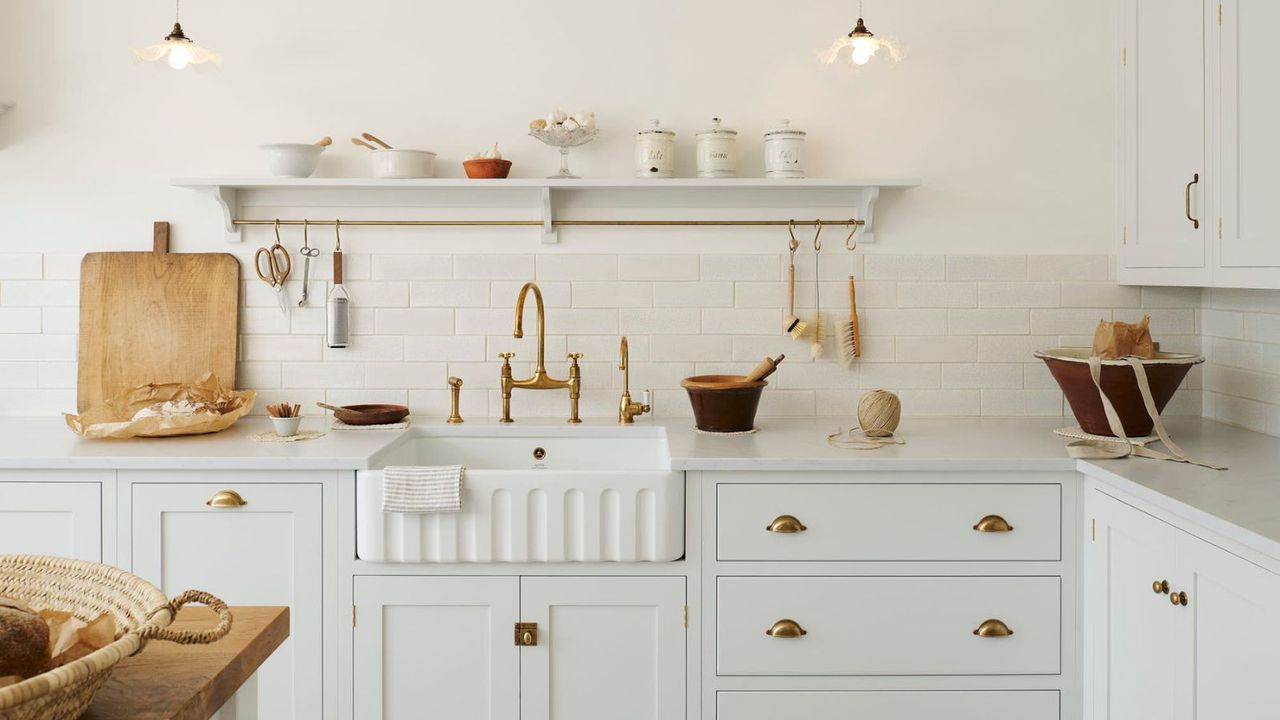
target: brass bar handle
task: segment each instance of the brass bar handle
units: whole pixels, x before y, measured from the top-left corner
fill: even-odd
[[[777,533],[790,534],[804,532],[808,528],[795,516],[785,514],[779,516],[766,526],[766,530]]]
[[[233,490],[227,489],[216,492],[206,503],[205,505],[216,508],[228,508],[241,507],[247,505],[247,501],[240,494]]]
[[[1191,215],[1191,187],[1199,182],[1199,174],[1195,173],[1192,180],[1185,185],[1185,211],[1186,219],[1192,223],[1195,229],[1199,229],[1199,220]]]
[[[1169,594],[1169,585],[1167,580],[1157,580],[1152,583],[1153,592],[1157,594]]]
[[[807,631],[794,620],[788,618],[784,618],[775,622],[765,633],[768,636],[778,638],[798,638],[807,635]]]
[[[1175,606],[1187,606],[1188,602],[1188,597],[1185,591],[1176,591],[1178,592],[1173,592],[1169,595],[1171,603]]]
[[[1014,633],[1004,622],[998,619],[988,619],[983,622],[972,632],[975,636],[987,638],[994,637],[1005,637],[1010,636]]]
[[[1001,516],[992,514],[984,516],[978,523],[973,526],[973,530],[980,532],[993,533],[999,533],[1010,532],[1015,528]]]

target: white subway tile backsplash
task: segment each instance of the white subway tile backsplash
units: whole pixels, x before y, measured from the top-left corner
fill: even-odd
[[[354,281],[343,283],[350,294],[352,306],[383,308],[409,307],[409,285],[405,282],[375,281]]]
[[[942,387],[948,389],[975,389],[990,388],[1007,389],[1023,387],[1023,365],[1015,363],[947,363],[942,366]]]
[[[454,332],[454,310],[444,308],[379,308],[374,310],[374,332],[378,335],[445,335]]]
[[[978,292],[976,283],[960,282],[899,282],[897,288],[898,292],[897,305],[901,308],[967,308],[976,307],[978,303]]]
[[[0,362],[0,389],[27,389],[37,387],[40,362]]]
[[[295,310],[289,315],[282,313],[278,307],[242,307],[240,311],[240,333],[245,334],[267,334],[286,335],[291,333],[291,317],[299,311]]]
[[[1244,316],[1243,331],[1244,339],[1272,344],[1274,346],[1280,346],[1280,314],[1267,314],[1251,313]]]
[[[947,335],[948,311],[943,309],[881,309],[873,308],[861,313],[860,332],[865,335],[880,336],[903,335]],[[843,313],[838,313],[832,319],[845,317]]]
[[[601,281],[616,280],[618,276],[618,256],[606,254],[541,254],[536,256],[536,281]]]
[[[731,335],[774,334],[781,327],[783,320],[783,312],[776,309],[739,309],[703,308],[701,321],[703,334],[727,334]]]
[[[983,363],[998,362],[1031,362],[1035,360],[1034,351],[1059,346],[1058,336],[1026,335],[979,335],[978,340],[978,360]]]
[[[619,332],[626,335],[683,334],[698,334],[701,330],[701,311],[696,308],[656,308],[652,309],[622,309],[618,311]]]
[[[354,362],[306,362],[302,363],[286,362],[281,364],[281,386],[286,389],[322,388],[326,389],[343,388],[360,388],[365,386],[364,365]]]
[[[403,348],[405,339],[401,336],[374,336],[361,336],[358,341],[354,342],[347,348],[337,348],[323,347],[323,359],[327,362],[385,361],[398,361],[403,360],[404,354]]]
[[[571,298],[573,307],[591,308],[653,307],[654,303],[654,285],[649,282],[626,282],[618,281],[608,282],[586,281],[573,283]]]
[[[368,388],[389,389],[403,388],[412,389],[439,388],[447,387],[446,363],[402,362],[400,363],[369,363],[363,366],[365,372],[363,386]]]
[[[653,307],[731,307],[735,305],[735,284],[728,282],[706,281],[687,281],[683,282],[654,282],[652,288]],[[741,307],[743,303],[736,303]]]
[[[520,291],[527,280],[517,281],[495,281],[490,284],[491,289],[489,306],[495,308],[508,308],[512,316]],[[572,284],[568,282],[545,282],[539,281],[537,284],[542,294],[545,308],[566,308],[572,306]],[[527,300],[527,310],[535,305],[532,291]]]
[[[282,384],[282,364],[277,362],[240,362],[237,366],[237,372],[236,381],[237,387],[259,389],[279,389]]]
[[[863,363],[860,367],[862,387],[867,389],[876,388],[883,388],[891,390],[941,388],[941,365],[934,363]]]
[[[452,257],[448,255],[388,254],[372,256],[371,280],[443,280],[453,277]],[[346,258],[344,253],[344,276]]]
[[[664,282],[693,281],[699,279],[699,256],[694,254],[629,254],[618,256],[618,279],[626,281],[660,281]]]
[[[446,308],[469,307],[491,307],[490,283],[483,281],[461,281],[441,280],[439,281],[418,281],[409,283],[409,304],[414,307],[439,307]]]
[[[949,311],[948,326],[950,334],[985,335],[1025,335],[1029,330],[1029,315],[1026,309],[959,309]]]
[[[438,362],[453,361],[480,361],[486,358],[485,350],[486,340],[485,336],[459,335],[424,336],[405,337],[404,342],[404,360],[413,362],[430,361]]]
[[[981,397],[981,413],[985,416],[1059,416],[1063,414],[1064,399],[1060,390],[1014,389],[982,389],[980,393]]]
[[[78,364],[75,362],[44,362],[40,364],[38,382],[41,388],[77,388],[77,380]]]
[[[11,334],[37,334],[42,332],[42,310],[38,307],[8,308],[0,307],[0,333]]]
[[[1209,309],[1205,309],[1200,312],[1203,333],[1209,337],[1229,338],[1242,339],[1244,335],[1244,315],[1240,312]]]
[[[700,279],[705,280],[738,281],[767,280],[779,280],[782,276],[778,256],[770,254],[716,254],[716,255],[700,255]]]
[[[978,306],[985,308],[1046,308],[1057,307],[1063,304],[1061,284],[1053,282],[986,282],[978,284]]]
[[[79,311],[78,307],[47,307],[41,308],[42,316],[42,332],[46,334],[79,334]]]
[[[43,278],[43,259],[41,253],[0,253],[0,281],[15,280],[31,280]]]
[[[955,255],[946,257],[946,279],[956,281],[1016,281],[1025,280],[1027,276],[1027,257],[1022,255]]]
[[[1027,279],[1035,281],[1042,280],[1085,281],[1107,281],[1110,276],[1110,256],[1102,255],[1032,255],[1027,257]]]
[[[1061,309],[1034,309],[1030,310],[1031,324],[1031,332],[1038,335],[1057,334],[1092,334],[1100,320],[1112,320],[1112,312],[1108,309],[1085,309],[1063,308]]]
[[[240,340],[241,348],[241,361],[321,361],[324,342],[323,336],[305,335],[242,335]]]
[[[977,416],[981,414],[980,391],[970,389],[949,389],[947,390],[903,390],[898,393],[906,413],[910,416]],[[904,430],[904,434],[909,435],[909,430]]]
[[[0,284],[0,305],[14,307],[78,306],[79,302],[79,283],[74,281],[56,280],[2,280]]]
[[[740,339],[723,335],[649,335],[649,356],[652,361],[683,361],[706,362],[729,359],[736,361],[758,360],[763,358],[763,354],[737,357],[732,348],[735,342]]]
[[[75,361],[77,352],[77,335],[14,334],[6,336],[0,344],[0,361]]]
[[[895,339],[896,352],[895,359],[899,362],[940,362],[944,363],[977,362],[977,338],[973,336],[928,336],[920,337],[899,335]]]
[[[868,280],[946,280],[946,257],[939,255],[867,255],[864,259],[864,274]]]
[[[530,254],[484,254],[482,255],[454,255],[453,260],[453,278],[463,280],[518,280],[522,282],[534,279],[535,267],[535,256]]]
[[[80,269],[84,253],[46,253],[43,258],[43,278],[47,280],[78,280],[80,276]],[[3,279],[3,271],[0,271],[0,279]]]

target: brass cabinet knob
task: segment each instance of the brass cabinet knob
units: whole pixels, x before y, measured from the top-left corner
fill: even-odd
[[[800,626],[796,621],[788,618],[784,618],[775,622],[765,633],[768,636],[779,638],[796,638],[807,635],[807,631]]]
[[[794,516],[785,514],[779,516],[766,526],[766,530],[771,532],[789,534],[803,532],[808,528]]]
[[[981,623],[979,627],[973,630],[973,634],[980,637],[1005,637],[1010,636],[1014,633],[1005,623],[997,619],[988,619]]]
[[[978,523],[973,526],[973,530],[981,532],[996,533],[1010,532],[1015,528],[1001,516],[992,514],[984,516]]]
[[[1186,593],[1182,591],[1170,593],[1170,600],[1173,605],[1178,606],[1186,606],[1188,603],[1188,597]]]
[[[1169,585],[1167,580],[1157,580],[1152,583],[1153,592],[1157,594],[1169,594]]]
[[[227,489],[216,492],[206,503],[207,506],[218,508],[228,508],[246,506],[247,502],[240,494],[233,490]]]
[[[521,636],[522,645],[529,646],[534,645],[534,637],[531,631],[524,631]]]

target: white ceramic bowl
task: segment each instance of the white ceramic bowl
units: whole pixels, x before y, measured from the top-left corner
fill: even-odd
[[[259,146],[266,153],[268,169],[273,176],[284,177],[306,178],[312,175],[316,169],[320,156],[326,147],[320,145],[300,143],[276,143]]]
[[[290,437],[297,434],[301,420],[301,416],[287,417],[277,417],[271,416],[271,420],[277,435],[281,437]]]
[[[430,178],[434,176],[434,165],[436,154],[428,151],[397,149],[381,149],[372,152],[372,173],[375,178],[396,179]]]

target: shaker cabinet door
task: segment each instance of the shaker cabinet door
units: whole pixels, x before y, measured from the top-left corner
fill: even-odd
[[[1280,93],[1276,93],[1275,74],[1280,64],[1280,46],[1274,40],[1274,28],[1280,24],[1280,4],[1272,0],[1223,0],[1221,7],[1219,54],[1221,171],[1220,191],[1221,235],[1218,258],[1223,276],[1239,282],[1222,283],[1237,286],[1280,287],[1280,206],[1275,200],[1280,194],[1280,131]]]
[[[355,578],[354,679],[354,719],[359,720],[416,720],[427,717],[478,720],[519,720],[519,651],[513,634],[518,615],[519,580],[515,577],[361,577]]]
[[[1280,656],[1274,650],[1280,635],[1280,577],[1235,555],[1191,535],[1179,531],[1176,542],[1178,591],[1187,593],[1187,606],[1165,606],[1178,620],[1183,643],[1177,656],[1182,673],[1166,677],[1165,692],[1173,688],[1180,706],[1179,720],[1218,718],[1257,719],[1274,717],[1280,705]]]
[[[204,589],[232,605],[267,605],[290,606],[291,635],[258,670],[259,709],[262,718],[309,720],[322,717],[322,487],[318,484],[153,483],[137,481],[152,473],[121,473],[120,480],[133,479],[131,533],[132,571],[160,587],[170,598],[188,589]]]
[[[521,720],[675,720],[685,717],[685,685],[686,631],[684,625],[685,584],[684,577],[525,577],[521,579],[521,621],[538,623],[537,646],[520,648]]]
[[[0,554],[25,554],[52,555],[96,562],[102,561],[102,483],[96,482],[64,481],[83,474],[56,472],[32,474],[33,473],[0,473]],[[7,479],[10,475],[32,480],[13,482]]]
[[[1203,284],[1206,280],[1206,240],[1211,223],[1206,214],[1206,188],[1211,179],[1206,167],[1205,0],[1124,0],[1121,7],[1123,56],[1121,88],[1122,138],[1121,165],[1121,208],[1125,229],[1120,251],[1121,281],[1143,280]],[[1179,272],[1128,274],[1123,271],[1141,268],[1184,268]]]
[[[1168,583],[1171,592],[1177,590],[1174,560],[1174,542],[1177,531],[1168,524],[1095,490],[1088,499],[1088,513],[1095,523],[1086,550],[1085,605],[1097,608],[1086,628],[1091,640],[1092,690],[1095,720],[1131,720],[1135,718],[1179,718],[1173,684],[1178,664],[1187,661],[1179,643],[1177,623],[1179,616],[1160,583]]]

